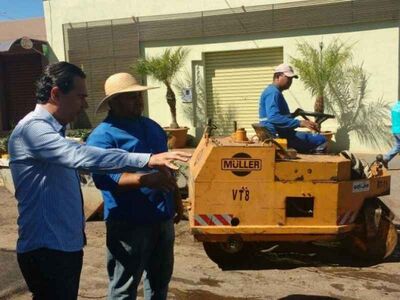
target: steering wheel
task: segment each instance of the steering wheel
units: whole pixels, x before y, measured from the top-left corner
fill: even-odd
[[[289,115],[294,118],[298,116],[300,116],[306,120],[309,120],[309,116],[314,117],[316,118],[316,122],[320,127],[321,123],[322,123],[328,119],[335,118],[335,116],[330,114],[326,114],[322,113],[305,111],[303,109],[299,108],[297,108],[294,112]]]

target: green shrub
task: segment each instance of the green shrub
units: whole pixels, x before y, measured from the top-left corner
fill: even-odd
[[[92,130],[93,129],[68,129],[66,133],[67,138],[68,137],[79,138],[83,141],[85,142],[87,139]]]
[[[0,154],[7,153],[8,153],[8,144],[11,133],[11,131],[5,136],[0,138]]]

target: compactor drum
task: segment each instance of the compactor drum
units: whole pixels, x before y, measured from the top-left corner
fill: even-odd
[[[330,241],[342,241],[351,255],[370,260],[382,260],[393,252],[397,243],[397,231],[392,221],[394,216],[390,209],[377,197],[390,194],[390,177],[382,164],[377,161],[368,166],[349,153],[338,155],[306,155],[294,154],[272,138],[258,134],[258,139],[236,141],[234,133],[231,137],[212,137],[212,127],[210,123],[190,162],[189,191],[189,218],[191,231],[197,241],[203,242],[206,253],[212,260],[222,267],[248,259],[253,250],[268,245],[291,242],[296,243]]]

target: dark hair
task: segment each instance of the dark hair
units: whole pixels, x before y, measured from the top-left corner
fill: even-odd
[[[78,76],[84,79],[86,78],[85,73],[78,67],[70,63],[66,62],[59,62],[52,64],[48,65],[39,79],[36,83],[36,102],[42,104],[47,103],[50,97],[50,93],[52,88],[56,86],[65,94],[72,90],[74,88],[73,83],[75,77]]]
[[[276,72],[275,74],[274,72],[273,79],[274,80],[278,78],[284,74],[283,72]]]

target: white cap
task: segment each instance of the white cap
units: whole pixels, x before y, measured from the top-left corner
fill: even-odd
[[[295,74],[292,67],[286,64],[281,64],[277,66],[274,71],[276,73],[283,73],[285,76],[294,78],[298,78],[298,75]]]

